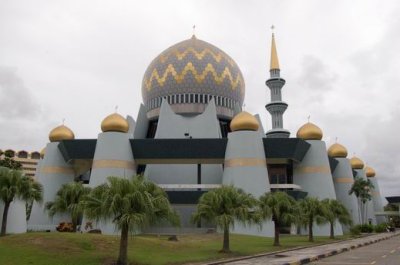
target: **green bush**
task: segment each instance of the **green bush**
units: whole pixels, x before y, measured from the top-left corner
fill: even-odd
[[[361,232],[360,225],[355,225],[351,227],[350,226],[350,231],[351,235],[356,236],[361,234]]]
[[[369,224],[357,224],[359,225],[355,225],[350,228],[350,233],[353,235],[359,235],[361,233],[372,233],[374,230],[374,226]]]
[[[362,233],[371,233],[375,230],[374,229],[373,225],[369,224],[364,224],[360,225],[361,234]]]
[[[374,230],[377,234],[378,233],[386,232],[387,225],[386,223],[382,223],[382,224],[375,225]]]

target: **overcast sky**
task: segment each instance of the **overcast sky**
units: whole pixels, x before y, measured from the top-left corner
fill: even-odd
[[[267,130],[271,128],[271,119],[264,107],[269,101],[269,91],[264,83],[268,76],[271,33],[270,26],[274,24],[282,77],[286,79],[282,98],[290,105],[284,116],[284,126],[295,136],[297,129],[307,121],[307,116],[324,131],[324,141],[330,146],[336,139],[348,148],[350,157],[354,153],[376,170],[383,195],[400,195],[400,146],[397,134],[400,127],[400,1],[335,0],[329,1],[289,1],[239,0],[126,1],[72,0],[62,1],[0,0],[0,148],[24,149],[30,151],[42,149],[48,141],[48,132],[65,119],[65,124],[73,130],[77,138],[96,138],[103,118],[114,111],[116,104],[120,114],[136,116],[142,99],[141,88],[142,77],[150,61],[167,47],[192,36],[192,25],[196,24],[196,36],[221,48],[237,62],[243,73],[246,84],[246,110],[254,114],[259,113]]]

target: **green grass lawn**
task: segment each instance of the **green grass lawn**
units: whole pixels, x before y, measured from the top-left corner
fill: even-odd
[[[10,235],[0,239],[0,265],[38,264],[43,265],[108,265],[113,263],[118,255],[119,237],[93,234],[63,233],[54,232],[52,233],[30,233],[18,235]],[[200,235],[184,235],[178,236],[179,242],[169,242],[165,236],[136,236],[130,238],[128,254],[131,264],[146,264],[150,265],[177,264],[219,259],[274,251],[301,246],[310,245],[306,236],[281,236],[282,247],[272,247],[273,238],[238,235],[231,235],[231,254],[222,254],[218,252],[222,245],[222,234],[202,234]],[[325,237],[316,237],[316,244],[333,241]]]

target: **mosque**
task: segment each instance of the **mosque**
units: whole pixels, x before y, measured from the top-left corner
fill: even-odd
[[[44,186],[44,201],[52,201],[62,184],[81,180],[92,188],[104,182],[111,175],[129,178],[136,174],[143,174],[156,183],[166,191],[173,206],[179,213],[181,220],[181,228],[164,226],[152,227],[148,231],[162,233],[194,231],[212,228],[209,224],[191,224],[190,217],[200,196],[204,193],[225,184],[232,184],[257,197],[267,192],[283,189],[297,199],[309,197],[338,199],[347,207],[356,224],[360,222],[357,197],[348,194],[355,176],[371,179],[375,187],[372,200],[368,205],[368,219],[375,224],[385,221],[374,213],[384,211],[374,171],[356,157],[348,159],[346,148],[337,142],[327,149],[321,128],[309,122],[300,127],[295,137],[290,137],[290,132],[283,127],[283,115],[288,106],[282,99],[281,91],[286,81],[280,76],[280,68],[274,34],[272,38],[269,78],[265,81],[272,97],[265,107],[272,117],[272,128],[265,133],[258,116],[241,110],[245,94],[245,83],[239,67],[231,57],[217,47],[193,36],[166,49],[151,62],[144,75],[142,83],[142,101],[136,120],[129,116],[125,118],[116,112],[108,116],[101,123],[101,132],[96,139],[75,139],[73,131],[64,125],[54,128],[49,135],[49,142],[43,151],[44,157],[39,160],[36,177]],[[28,225],[29,230],[54,230],[58,223],[66,220],[67,216],[56,216],[50,220],[43,209],[44,205],[35,204]],[[273,229],[269,221],[260,229],[236,226],[235,232],[240,233],[273,236]],[[329,235],[329,225],[315,226],[315,235]],[[114,233],[109,224],[97,223],[104,233]],[[336,234],[341,235],[347,228],[337,224],[335,228]],[[26,227],[20,227],[20,231],[26,231]]]

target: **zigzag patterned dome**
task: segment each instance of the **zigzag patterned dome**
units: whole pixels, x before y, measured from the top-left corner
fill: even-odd
[[[153,60],[147,69],[144,75],[142,85],[142,95],[144,104],[147,109],[147,117],[154,120],[158,117],[163,97],[168,101],[174,111],[181,114],[197,114],[202,113],[210,100],[214,98],[217,109],[217,113],[220,118],[231,119],[234,115],[234,110],[236,105],[240,110],[244,99],[245,86],[242,74],[239,68],[232,58],[218,48],[204,41],[198,39],[193,35],[190,39],[183,41],[172,46],[164,51]]]

